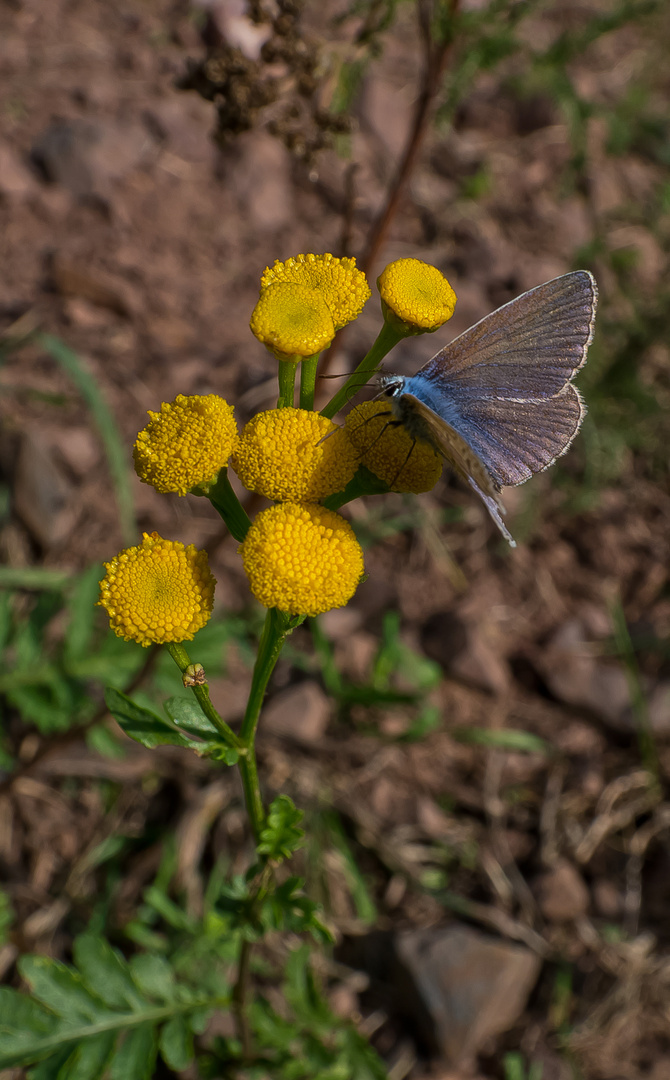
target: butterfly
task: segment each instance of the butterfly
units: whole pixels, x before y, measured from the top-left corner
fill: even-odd
[[[483,501],[499,529],[512,547],[516,545],[501,516],[506,512],[499,495],[503,486],[517,486],[554,463],[570,447],[587,410],[572,379],[586,361],[587,349],[592,340],[598,292],[593,274],[580,270],[563,275],[527,291],[483,318],[439,351],[414,376],[388,375],[380,377],[382,395],[389,398],[395,422],[401,422],[412,437],[430,444],[467,481]]]

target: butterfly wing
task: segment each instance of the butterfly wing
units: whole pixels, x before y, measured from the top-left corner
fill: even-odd
[[[536,400],[556,395],[585,363],[588,345],[592,341],[597,294],[595,279],[589,272],[580,270],[563,275],[530,290],[488,315],[440,350],[417,374],[443,388],[446,384],[456,403],[470,397],[480,400],[505,399]]]
[[[506,399],[482,399],[463,402],[459,425],[460,433],[485,464],[496,484],[500,486],[513,486],[523,483],[533,475],[547,468],[568,449],[578,431],[587,410],[576,387],[569,382],[560,392],[552,397],[537,401],[522,401]]]
[[[462,435],[453,427],[418,398],[407,392],[394,399],[394,412],[412,434],[416,437],[430,443],[471,486],[484,502],[491,516],[512,547],[516,545],[502,518],[505,511],[499,495],[499,488],[493,474]]]
[[[431,442],[480,495],[503,535],[514,544],[500,516],[505,512],[497,494],[502,486],[520,484],[555,461],[569,446],[579,429],[586,409],[571,380],[584,363],[593,332],[598,289],[591,273],[576,270],[530,290],[481,320],[441,350],[414,376],[404,380],[403,392],[394,394],[394,409],[412,433]]]

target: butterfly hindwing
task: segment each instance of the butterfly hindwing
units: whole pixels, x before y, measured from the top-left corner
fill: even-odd
[[[569,382],[557,395],[540,401],[523,401],[499,399],[478,400],[471,414],[465,401],[462,406],[460,432],[482,460],[496,483],[501,486],[514,486],[522,483],[535,474],[547,468],[568,449],[579,429],[586,410],[578,390]]]
[[[477,493],[483,501],[504,537],[515,547],[515,543],[502,518],[505,511],[499,495],[499,487],[490,470],[465,439],[445,420],[412,394],[405,393],[394,399],[394,412],[414,437],[430,443]]]

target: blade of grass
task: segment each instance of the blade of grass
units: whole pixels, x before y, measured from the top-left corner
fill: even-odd
[[[456,728],[451,733],[454,739],[460,742],[506,750],[514,752],[539,753],[547,756],[552,753],[552,748],[544,739],[532,733],[518,729],[491,730],[478,727],[470,728]]]
[[[34,338],[62,368],[72,381],[90,409],[102,440],[106,455],[118,506],[123,540],[130,544],[136,539],[137,531],[130,480],[129,464],[124,442],[120,434],[112,413],[104,399],[96,381],[77,354],[53,335],[40,333]]]
[[[75,580],[74,575],[67,571],[41,567],[0,567],[0,589],[23,590],[54,590],[59,591]]]
[[[611,604],[611,613],[616,649],[623,663],[628,684],[632,712],[635,725],[640,755],[644,766],[658,781],[660,772],[658,752],[651,725],[646,697],[633,644],[629,632],[621,600],[618,596]]]

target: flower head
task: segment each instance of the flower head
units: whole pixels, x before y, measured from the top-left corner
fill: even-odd
[[[296,502],[315,502],[344,489],[355,473],[359,463],[359,455],[345,431],[316,412],[292,408],[281,408],[257,414],[244,428],[232,464],[245,487],[272,500]]]
[[[213,604],[215,580],[210,571],[206,552],[197,550],[194,545],[185,546],[180,542],[164,540],[154,532],[143,534],[142,544],[122,551],[105,565],[106,575],[100,583],[100,605],[105,607],[110,617],[110,626],[118,636],[148,646],[153,643],[179,642],[191,639],[209,620]]]
[[[406,336],[435,331],[452,317],[456,302],[456,296],[448,281],[437,268],[417,259],[406,258],[392,262],[384,269],[377,282],[382,301],[383,316]]]
[[[276,260],[274,266],[266,268],[261,280],[261,292],[273,284],[279,282],[290,282],[307,286],[319,293],[330,311],[336,331],[358,316],[371,293],[364,273],[356,268],[356,260],[352,258],[338,258],[328,253],[322,255],[300,254],[283,262]]]
[[[275,607],[290,614],[315,616],[336,607],[344,606],[352,596],[363,574],[363,553],[350,525],[338,514],[319,506],[284,503],[258,513],[240,549],[252,593],[266,607]]]
[[[394,491],[419,493],[431,490],[439,479],[442,469],[442,459],[427,443],[413,439],[403,426],[389,422],[393,417],[386,402],[370,401],[356,406],[348,415],[345,422],[345,428],[352,442],[358,449],[362,463]]]
[[[314,356],[330,345],[335,334],[335,328],[330,310],[320,293],[307,285],[283,280],[279,280],[262,290],[250,320],[250,327],[254,335],[280,360],[298,361],[302,358]]]
[[[172,403],[162,403],[160,413],[149,411],[150,421],[137,437],[134,449],[135,468],[140,479],[162,493],[175,492],[182,496],[196,486],[208,486],[214,482],[221,468],[225,466],[238,440],[237,426],[233,417],[233,407],[217,395],[191,396],[178,395]]]

